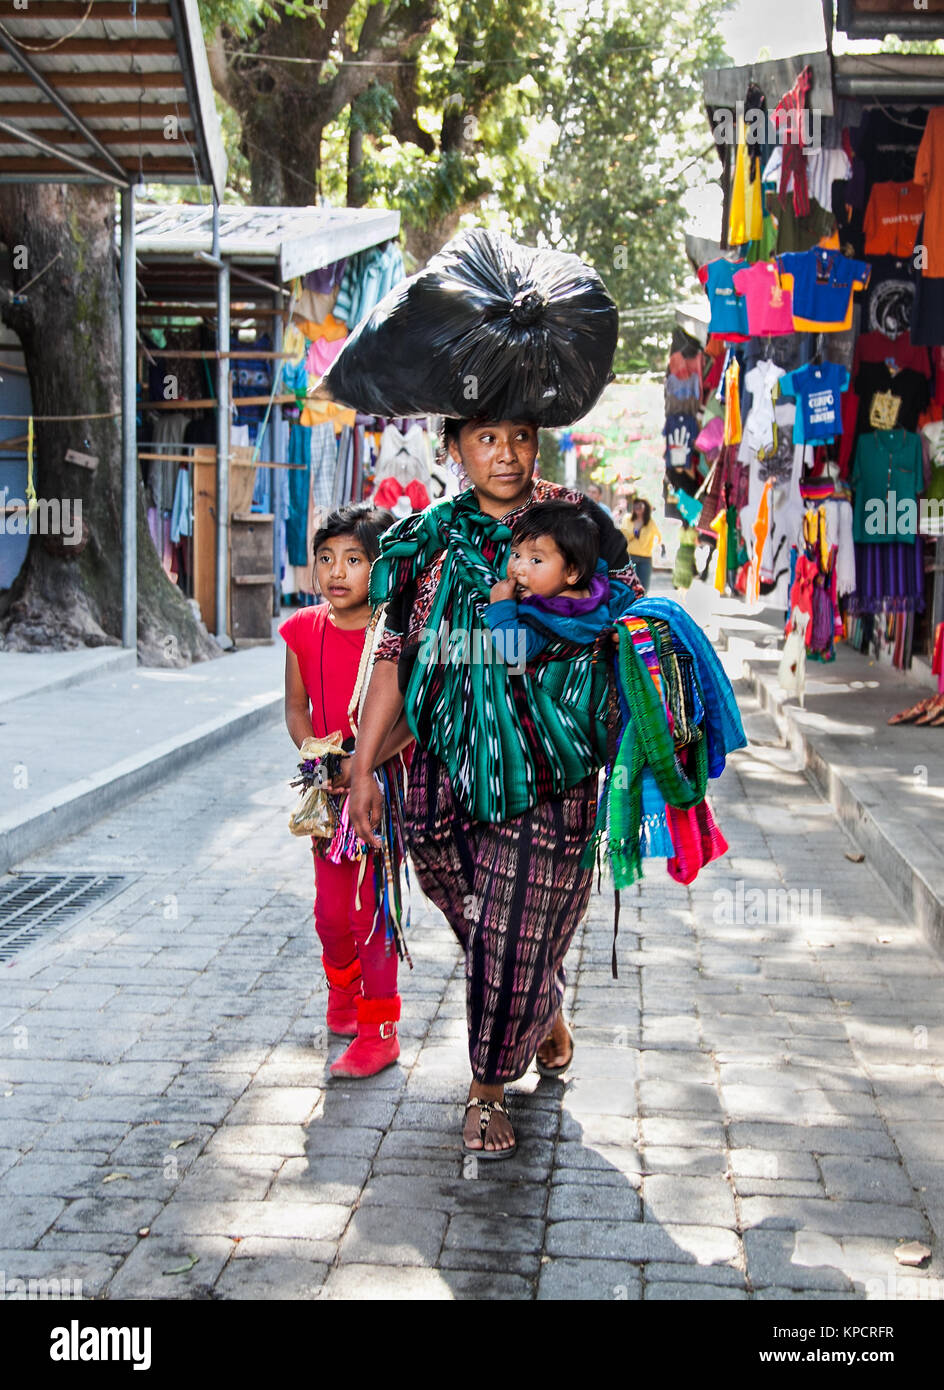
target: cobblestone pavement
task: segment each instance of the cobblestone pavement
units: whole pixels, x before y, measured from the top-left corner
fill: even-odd
[[[366,1082],[328,1082],[326,1065],[344,1044],[323,1033],[325,995],[311,923],[310,853],[285,830],[292,749],[280,727],[255,733],[25,867],[120,870],[138,876],[116,900],[0,969],[0,1268],[6,1278],[81,1280],[84,1296],[151,1298],[486,1298],[681,1299],[942,1297],[944,1215],[944,968],[846,838],[829,809],[776,747],[754,746],[732,758],[714,803],[733,850],[686,891],[659,867],[623,898],[617,982],[610,977],[612,894],[603,886],[569,956],[576,1059],[567,1085],[527,1076],[510,1094],[520,1153],[506,1164],[463,1163],[458,1134],[468,1077],[459,951],[438,912],[414,900],[413,974],[403,979],[402,1064]],[[918,1239],[936,1252],[923,1271],[896,1264],[896,1244]],[[810,890],[790,910],[782,889]]]

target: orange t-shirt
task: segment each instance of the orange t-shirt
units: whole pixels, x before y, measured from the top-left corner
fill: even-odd
[[[926,209],[925,213],[924,240],[928,252],[927,265],[923,267],[923,274],[929,277],[944,278],[944,106],[931,109],[917,155],[915,169],[915,182],[924,186]]]
[[[916,182],[895,183],[883,182],[874,185],[868,203],[864,221],[865,255],[890,255],[901,258],[909,257],[913,252],[917,231],[925,209],[924,185]]]

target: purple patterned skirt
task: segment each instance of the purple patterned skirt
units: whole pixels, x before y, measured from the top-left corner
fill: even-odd
[[[485,1085],[512,1081],[524,1074],[562,1005],[565,981],[564,958],[589,902],[593,870],[581,868],[580,860],[593,831],[597,799],[597,777],[593,775],[563,794],[503,823],[471,822],[454,800],[450,780],[436,757],[417,747],[410,769],[406,814],[410,853],[417,878],[425,894],[442,910],[466,954],[468,1035],[473,1079]]]

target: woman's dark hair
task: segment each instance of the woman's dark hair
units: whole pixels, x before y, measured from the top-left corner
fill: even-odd
[[[479,416],[467,419],[446,417],[443,418],[440,434],[443,451],[448,450],[449,442],[454,439],[458,442],[462,427],[466,425],[478,425],[492,422],[490,416]],[[525,423],[532,424],[537,429],[537,424],[533,421],[518,421],[514,423]]]
[[[650,504],[645,498],[635,497],[632,502],[630,509],[631,516],[637,504],[641,504],[643,508],[643,525],[648,526],[651,520],[651,508]]]
[[[561,501],[549,501],[529,507],[514,524],[512,532],[513,542],[546,537],[552,540],[568,564],[579,571],[575,587],[582,588],[588,587],[595,571],[600,553],[600,535],[598,526],[591,517],[580,511],[576,505]]]
[[[372,563],[379,555],[379,538],[397,520],[389,510],[374,507],[369,503],[348,504],[330,513],[313,538],[313,557],[325,542],[346,535],[354,536]]]

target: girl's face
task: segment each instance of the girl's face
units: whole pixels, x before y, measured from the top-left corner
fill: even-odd
[[[370,560],[360,543],[354,535],[343,535],[326,540],[317,551],[314,564],[316,580],[321,593],[335,612],[348,613],[367,605],[370,568]]]
[[[449,451],[455,461],[461,463],[475,491],[482,510],[499,517],[525,501],[530,493],[538,444],[537,428],[533,424],[510,421],[465,424],[462,428],[458,442],[454,439],[449,440]]]

